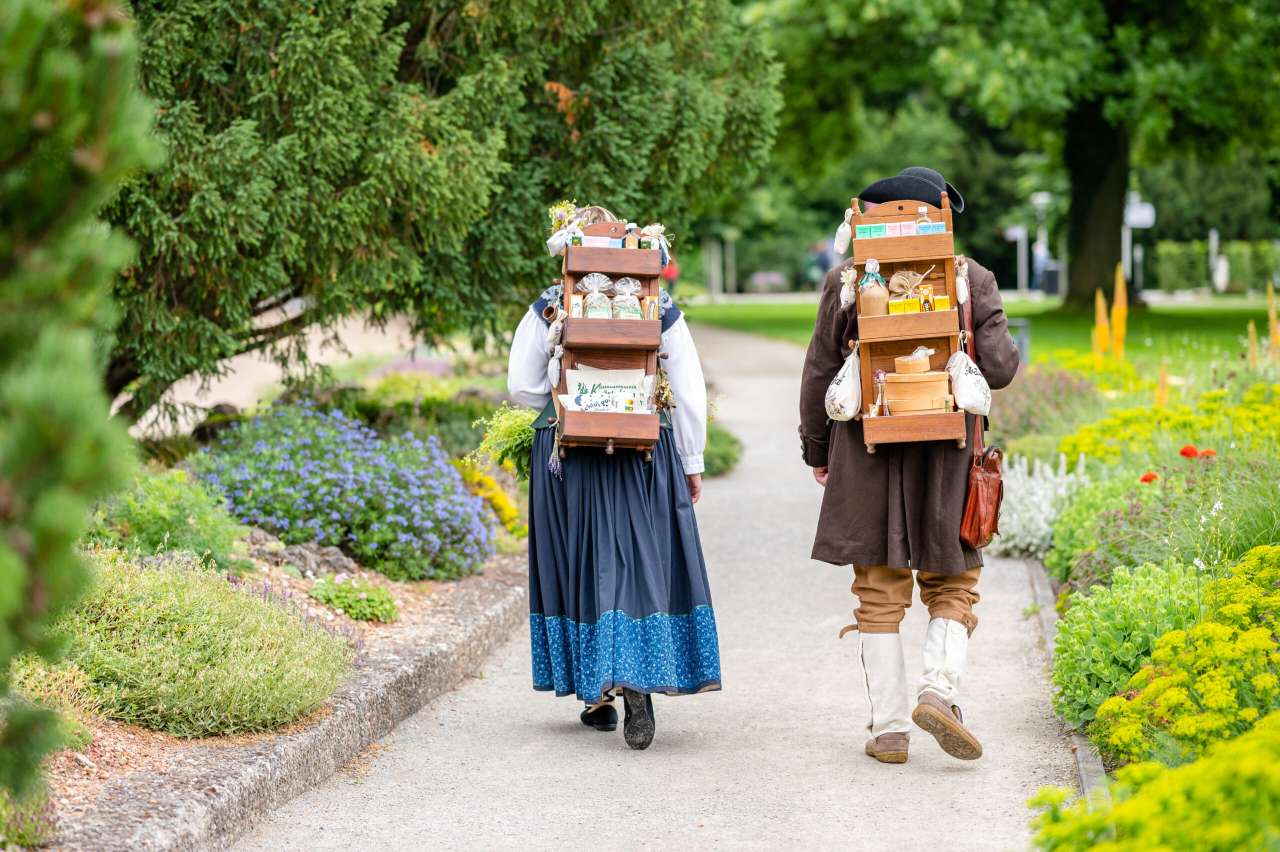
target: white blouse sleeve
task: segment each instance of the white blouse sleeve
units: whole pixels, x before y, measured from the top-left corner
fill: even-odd
[[[662,336],[661,349],[668,357],[662,362],[673,393],[675,405],[671,417],[677,452],[686,474],[702,473],[704,469],[703,455],[706,443],[707,403],[705,380],[694,342],[684,318],[680,317]]]
[[[550,401],[551,388],[547,368],[550,355],[550,346],[546,339],[548,324],[530,308],[517,328],[510,348],[508,370],[508,392],[517,403],[540,410]]]

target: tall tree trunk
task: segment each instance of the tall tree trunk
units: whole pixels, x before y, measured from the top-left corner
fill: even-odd
[[[1096,288],[1109,293],[1113,282],[1115,265],[1121,260],[1121,237],[1130,163],[1130,141],[1127,129],[1113,125],[1104,118],[1101,99],[1077,104],[1067,117],[1064,158],[1071,188],[1068,228],[1068,287],[1064,304],[1069,308],[1092,309]]]

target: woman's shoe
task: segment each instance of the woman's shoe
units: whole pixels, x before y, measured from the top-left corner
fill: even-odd
[[[580,719],[583,725],[593,728],[598,731],[611,732],[616,730],[618,715],[612,703],[606,703],[593,708],[589,707],[580,714]]]
[[[651,695],[639,693],[624,687],[623,694],[625,714],[624,721],[624,738],[630,748],[637,750],[646,749],[652,742],[655,731],[655,722]]]

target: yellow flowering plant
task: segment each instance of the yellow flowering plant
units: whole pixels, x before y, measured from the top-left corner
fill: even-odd
[[[1236,445],[1242,448],[1280,445],[1280,383],[1254,383],[1245,389],[1238,400],[1233,400],[1227,390],[1219,388],[1202,393],[1194,405],[1181,404],[1117,408],[1103,419],[1085,425],[1063,438],[1058,449],[1072,459],[1080,455],[1111,464],[1177,443],[1206,441]]]
[[[1280,645],[1275,632],[1280,604],[1280,546],[1264,546],[1252,549],[1226,576],[1211,582],[1204,593],[1209,616],[1194,627],[1169,631],[1157,641],[1151,662],[1131,678],[1125,692],[1102,703],[1089,733],[1102,750],[1121,762],[1159,757],[1166,762],[1179,762],[1200,753],[1215,742],[1236,737],[1251,728],[1259,718],[1280,707]]]
[[[1274,712],[1259,722],[1254,730],[1235,740],[1217,745],[1204,758],[1172,770],[1150,761],[1121,768],[1112,783],[1073,799],[1073,789],[1056,787],[1043,788],[1028,804],[1042,811],[1033,821],[1035,847],[1053,852],[1092,850],[1099,852],[1151,852],[1180,849],[1192,849],[1216,852],[1274,849],[1280,846],[1280,712]]]

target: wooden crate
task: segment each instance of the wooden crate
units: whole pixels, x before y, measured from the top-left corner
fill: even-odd
[[[894,359],[923,346],[936,350],[930,358],[929,370],[943,370],[951,355],[960,349],[960,324],[955,277],[955,258],[952,213],[947,195],[942,193],[941,208],[911,200],[886,202],[864,212],[857,198],[853,199],[850,225],[856,234],[857,225],[915,222],[920,207],[925,207],[931,221],[945,223],[946,233],[892,237],[853,239],[852,244],[856,279],[861,279],[867,259],[876,258],[886,282],[898,271],[904,269],[927,274],[923,283],[932,287],[935,294],[947,294],[952,308],[943,311],[858,317],[863,408],[863,435],[869,451],[874,453],[876,444],[942,440],[954,440],[963,447],[967,438],[964,412],[935,412],[866,416],[876,400],[875,371],[895,372]]]
[[[644,369],[647,375],[656,375],[661,333],[661,320],[623,320],[571,318],[566,320],[562,342],[564,349],[559,386],[554,390],[561,447],[601,447],[610,453],[619,446],[649,452],[659,437],[660,423],[658,415],[610,412],[579,412],[563,410],[557,395],[567,392],[567,372],[583,364],[602,369]],[[642,284],[640,300],[660,298],[660,250],[570,246],[565,250],[562,307],[569,312],[577,283],[588,273],[601,273],[614,280],[631,276]],[[609,222],[585,226],[584,235],[622,238],[625,231],[625,222]]]

